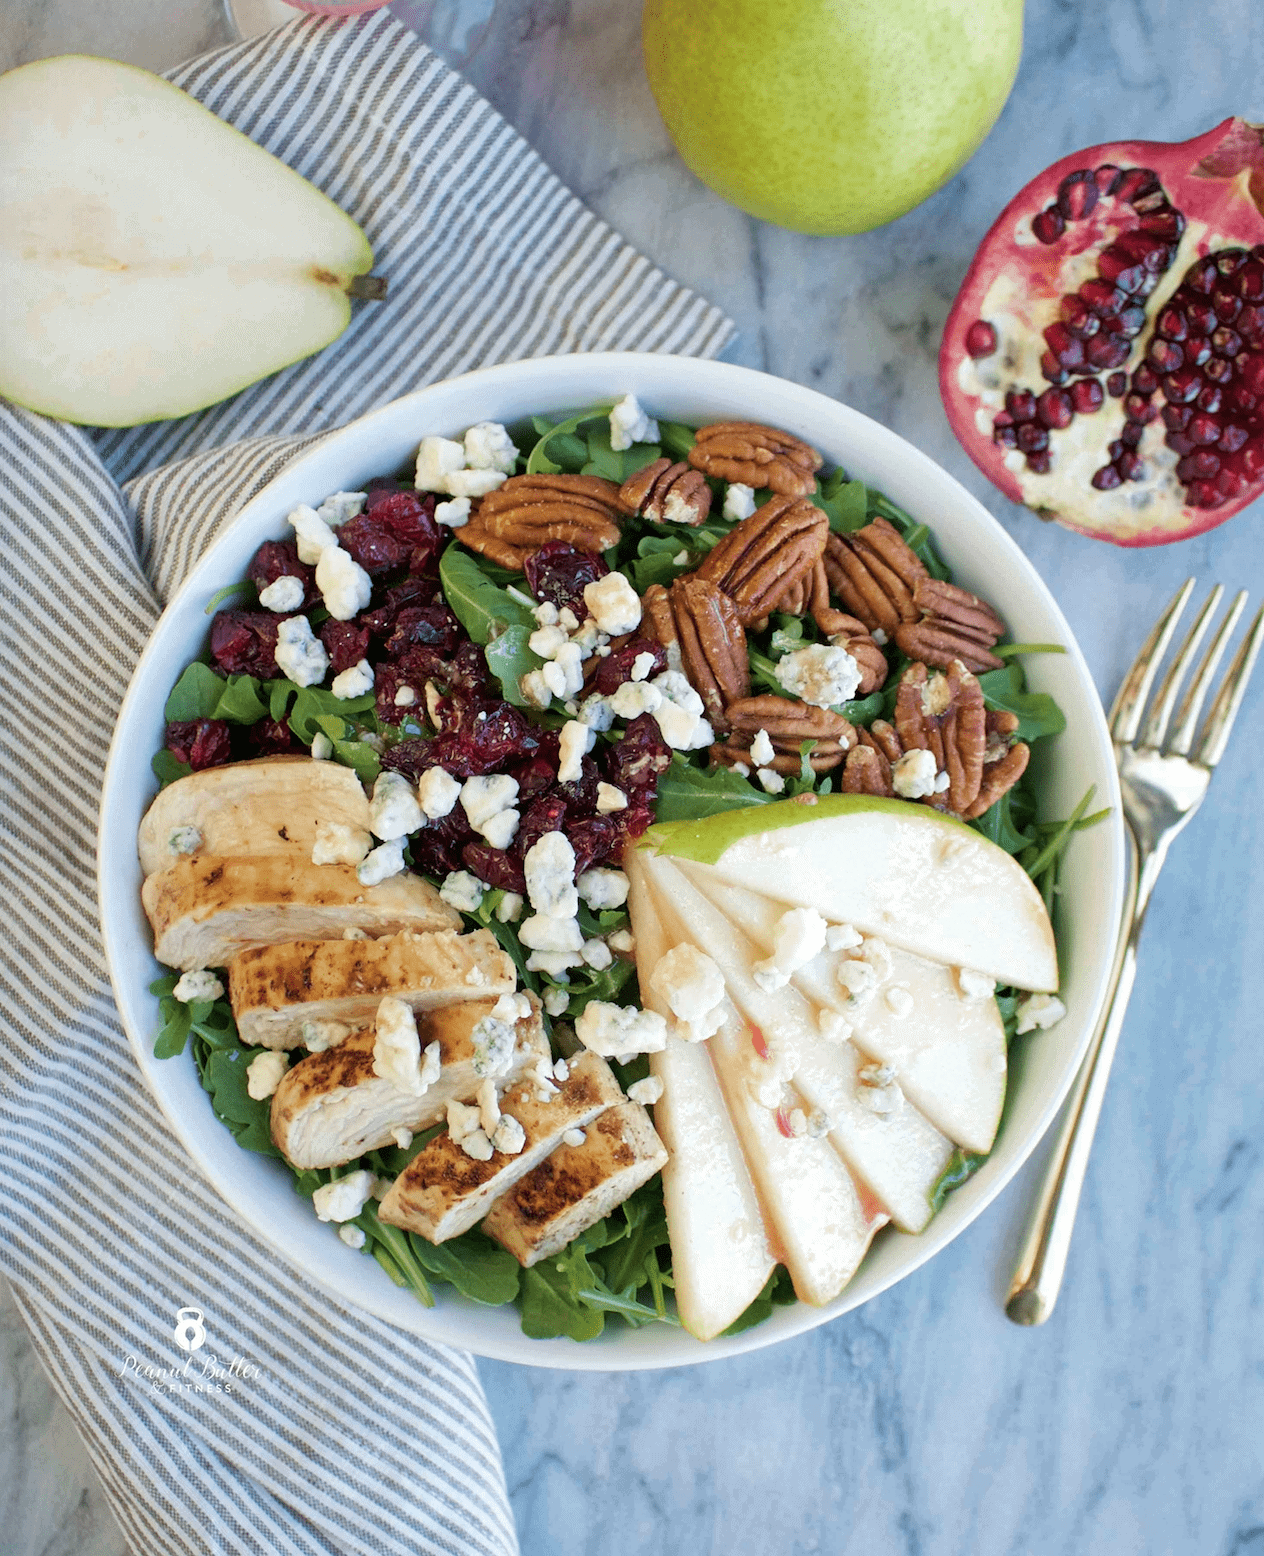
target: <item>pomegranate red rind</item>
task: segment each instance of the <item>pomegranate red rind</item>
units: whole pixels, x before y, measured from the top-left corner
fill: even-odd
[[[1125,546],[1158,544],[1199,533],[1226,521],[1264,491],[1264,131],[1233,118],[1193,141],[1177,144],[1131,141],[1092,147],[1061,160],[1028,184],[1001,213],[974,258],[945,327],[940,356],[940,391],[953,430],[978,465],[1007,496],[1072,529]]]

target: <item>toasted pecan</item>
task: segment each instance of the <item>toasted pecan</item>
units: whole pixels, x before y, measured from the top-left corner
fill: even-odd
[[[710,514],[712,502],[711,489],[702,473],[683,463],[674,463],[661,457],[630,476],[619,490],[619,503],[625,512],[644,517],[658,523],[670,523],[694,527],[701,525]]]
[[[728,730],[727,706],[746,697],[750,684],[746,637],[735,602],[713,582],[693,573],[678,578],[669,590],[660,585],[651,586],[643,600],[643,628],[668,650],[670,663],[672,645],[678,649],[682,671],[703,700],[707,718],[719,734]]]
[[[774,749],[773,769],[781,774],[798,775],[802,764],[801,745],[806,741],[815,742],[808,756],[813,772],[830,771],[842,763],[847,752],[856,745],[857,731],[851,723],[835,711],[764,693],[729,705],[726,711],[732,729],[728,741],[711,749],[712,759],[729,767],[738,761],[751,766],[750,747],[759,730],[765,730]]]
[[[776,601],[797,583],[808,577],[820,558],[828,531],[828,519],[824,512],[802,498],[774,497],[747,519],[743,520],[709,553],[698,570],[698,576],[710,579],[734,599],[744,627],[766,618]]]
[[[688,455],[690,464],[707,475],[759,489],[767,488],[780,495],[803,498],[815,490],[815,473],[823,464],[822,455],[802,440],[781,430],[752,422],[722,422],[698,429],[695,445]]]
[[[473,519],[456,531],[456,539],[505,566],[521,567],[527,557],[551,540],[564,540],[579,549],[596,555],[616,544],[620,536],[618,490],[614,483],[597,477],[561,473],[514,476],[481,500]]]

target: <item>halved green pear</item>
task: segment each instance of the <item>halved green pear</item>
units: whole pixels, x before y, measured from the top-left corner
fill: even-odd
[[[853,1277],[876,1231],[889,1219],[861,1197],[854,1180],[828,1139],[784,1134],[774,1111],[761,1103],[751,1090],[758,1062],[749,1026],[733,1013],[707,1044],[732,1119],[799,1299],[814,1305],[823,1305],[838,1295]]]
[[[372,267],[373,254],[361,229],[312,185],[179,89],[144,70],[97,57],[66,56],[27,63],[0,78],[0,394],[47,415],[79,423],[126,426],[187,413],[220,401],[250,383],[320,349],[341,334],[350,319],[349,287]]]
[[[757,1195],[705,1045],[688,1043],[669,1035],[665,1049],[650,1056],[651,1073],[663,1083],[663,1096],[654,1106],[654,1126],[670,1154],[663,1171],[664,1200],[672,1252],[677,1309],[683,1326],[699,1340],[713,1339],[741,1315],[763,1288],[776,1265]],[[629,907],[636,927],[637,963],[647,1006],[655,1009],[656,998],[650,989],[650,973],[669,947],[667,933],[649,898],[642,871],[634,865],[629,870]]]
[[[925,806],[897,800],[835,795],[805,797],[650,829],[642,845],[660,853],[712,865],[722,879],[791,906],[805,906],[931,961],[973,969],[1025,990],[1052,992],[1059,986],[1056,953],[1051,925],[1039,892],[1016,861],[980,833]]]
[[[953,1144],[906,1099],[894,1112],[876,1113],[866,1104],[860,1073],[865,1061],[851,1043],[833,1044],[821,1037],[811,1005],[792,984],[771,994],[758,987],[751,970],[759,956],[751,942],[691,883],[670,859],[650,854],[642,865],[650,888],[668,916],[668,933],[691,941],[717,962],[730,999],[750,1024],[758,1029],[776,1067],[788,1077],[812,1109],[821,1111],[829,1121],[829,1137],[853,1174],[869,1188],[897,1225],[908,1231],[921,1231],[931,1216],[930,1192],[952,1156]]]
[[[891,975],[873,995],[862,1000],[851,999],[838,980],[836,967],[845,954],[826,951],[793,973],[792,981],[815,1007],[838,1011],[852,1025],[852,1040],[863,1053],[893,1068],[904,1092],[932,1123],[958,1144],[975,1152],[988,1153],[994,1140],[1005,1096],[1007,1055],[1004,1027],[994,998],[962,998],[950,969],[891,947]],[[776,926],[787,908],[767,897],[723,881],[711,867],[686,862],[681,870],[747,937],[767,953],[773,949]],[[893,1005],[885,994],[902,990],[913,1003],[907,1011],[901,998]]]

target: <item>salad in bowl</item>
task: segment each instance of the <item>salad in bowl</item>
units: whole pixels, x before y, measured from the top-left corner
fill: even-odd
[[[613,1343],[650,1331],[722,1348],[791,1314],[839,1312],[889,1240],[932,1243],[943,1208],[989,1161],[1006,1106],[1010,1053],[1057,1041],[1066,1012],[1052,919],[1068,854],[1109,812],[1089,786],[1061,810],[1044,803],[1041,751],[1069,738],[1059,697],[1027,684],[1027,667],[1073,649],[1067,641],[1014,641],[1006,598],[956,582],[931,524],[785,424],[730,415],[685,417],[615,377],[592,404],[417,424],[405,458],[276,511],[233,576],[216,577],[196,657],[167,666],[151,757],[159,785],[137,828],[141,899],[163,975],[151,981],[150,1071],[192,1064],[212,1120],[235,1151],[273,1160],[331,1266],[353,1257],[424,1311],[504,1309],[531,1344]]]

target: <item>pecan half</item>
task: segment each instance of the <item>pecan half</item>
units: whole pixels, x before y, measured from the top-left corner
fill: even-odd
[[[800,747],[805,740],[816,742],[808,757],[813,772],[827,772],[840,765],[848,751],[856,745],[857,731],[844,717],[832,711],[768,694],[748,698],[729,705],[727,712],[732,732],[725,743],[711,747],[711,760],[732,767],[737,761],[753,767],[749,749],[759,730],[765,730],[774,749],[773,769],[784,775],[798,775],[802,761]]]
[[[822,456],[808,444],[790,434],[764,425],[747,422],[723,422],[698,429],[695,445],[688,455],[690,465],[707,475],[792,497],[805,497],[815,490],[815,473],[823,464]]]
[[[1020,742],[1013,745],[1001,759],[985,766],[979,791],[975,799],[961,814],[966,819],[974,819],[980,816],[1016,784],[1028,765],[1030,749],[1025,743]]]
[[[842,792],[889,798],[895,797],[889,768],[881,754],[867,745],[859,744],[847,754],[841,781]]]
[[[750,686],[746,638],[735,603],[713,582],[693,573],[678,578],[669,590],[660,585],[651,586],[643,599],[643,628],[668,650],[670,664],[672,644],[678,648],[682,671],[703,700],[707,718],[719,734],[729,729],[727,706],[746,697]]]
[[[775,602],[811,573],[822,554],[829,531],[826,513],[801,498],[775,497],[738,525],[709,553],[698,570],[698,576],[710,579],[735,600],[744,627],[767,617]]]
[[[923,615],[920,621],[901,625],[894,634],[897,645],[911,658],[943,669],[956,659],[976,674],[1001,667],[1004,662],[990,651],[1006,630],[1005,622],[984,601],[955,585],[928,577],[920,581],[914,591],[914,604]]]
[[[616,544],[619,538],[618,486],[601,478],[563,473],[514,476],[482,499],[473,519],[456,531],[456,538],[474,550],[506,566],[521,566],[527,557],[550,540],[564,540],[583,551],[598,554]]]
[[[811,576],[808,608],[820,629],[833,645],[844,647],[856,661],[862,673],[857,695],[864,697],[879,689],[886,681],[888,670],[887,660],[881,649],[860,620],[833,608],[829,601],[829,588],[823,557],[817,564]]]
[[[829,535],[824,560],[829,586],[849,613],[859,619],[871,633],[880,628],[890,639],[902,623],[917,621],[921,613],[914,603],[914,589],[928,575],[924,566],[889,521],[879,518],[849,535]]]
[[[619,490],[619,503],[626,513],[642,516],[654,522],[698,526],[705,521],[711,511],[712,493],[705,476],[683,463],[674,463],[661,457],[630,476]]]

